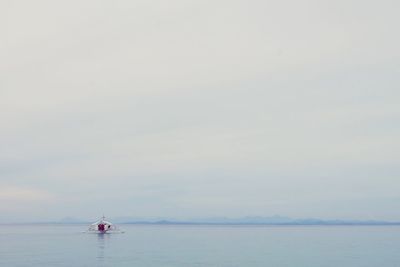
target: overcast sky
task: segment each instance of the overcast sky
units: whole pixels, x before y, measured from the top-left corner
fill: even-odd
[[[343,0],[291,0],[255,1],[215,0],[211,1],[149,0],[115,1],[81,0],[59,1],[1,0],[0,9],[0,222],[54,220],[69,216],[94,219],[104,214],[110,217],[122,216],[187,218],[221,216],[235,217],[251,215],[268,216],[277,214],[295,217],[400,220],[400,68],[399,1]]]

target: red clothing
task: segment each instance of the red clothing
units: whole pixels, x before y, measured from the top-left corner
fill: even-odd
[[[103,224],[99,224],[98,227],[99,232],[100,231],[104,231],[105,229],[105,225]]]

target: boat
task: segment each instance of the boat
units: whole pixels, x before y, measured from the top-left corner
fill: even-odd
[[[110,222],[106,220],[105,216],[102,216],[102,218],[94,223],[91,224],[86,232],[89,233],[107,234],[110,233],[123,233],[117,226]]]

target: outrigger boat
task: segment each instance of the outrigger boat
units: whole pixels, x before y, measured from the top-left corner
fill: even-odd
[[[87,231],[85,232],[90,233],[96,233],[100,234],[113,233],[124,233],[119,228],[112,223],[108,221],[106,221],[104,215],[100,220],[90,225]]]

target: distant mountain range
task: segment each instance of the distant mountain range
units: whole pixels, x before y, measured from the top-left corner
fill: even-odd
[[[166,225],[400,225],[400,222],[396,222],[375,220],[328,220],[311,218],[297,219],[287,217],[279,216],[264,217],[258,216],[249,216],[247,217],[234,218],[220,217],[215,217],[196,219],[181,220],[168,218],[149,218],[127,217],[120,217],[110,218],[109,220],[115,223],[124,224],[143,224]],[[87,220],[84,220],[68,217],[61,220],[57,223],[73,224],[82,223],[91,223]]]

